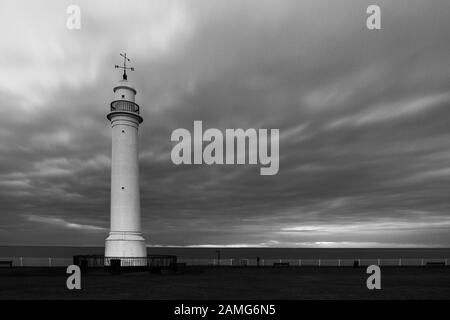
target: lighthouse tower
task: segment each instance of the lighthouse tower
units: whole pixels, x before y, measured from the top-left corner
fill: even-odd
[[[115,67],[123,69],[123,78],[113,89],[115,97],[111,104],[111,108],[107,118],[111,122],[112,134],[112,155],[111,178],[111,209],[110,232],[105,245],[105,257],[124,258],[134,257],[138,258],[147,257],[145,240],[142,235],[141,228],[138,153],[138,129],[143,120],[139,113],[139,105],[135,103],[136,90],[127,79],[127,70],[135,70],[126,66],[128,60],[126,54],[120,54],[124,59],[124,65]]]

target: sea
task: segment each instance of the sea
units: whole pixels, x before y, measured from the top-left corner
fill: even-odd
[[[148,247],[147,251],[149,255],[174,255],[181,259],[216,259],[219,254],[221,259],[268,259],[400,259],[442,259],[446,258],[450,259],[450,248],[216,248],[156,247]],[[104,254],[104,247],[62,246],[0,246],[0,258],[4,257],[71,258],[75,255],[100,255]]]

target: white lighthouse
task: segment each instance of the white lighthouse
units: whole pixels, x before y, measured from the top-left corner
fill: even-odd
[[[127,79],[126,70],[135,70],[126,66],[126,62],[130,61],[124,53],[120,55],[124,58],[124,65],[115,67],[124,69],[123,78],[113,89],[115,97],[112,102],[110,112],[107,116],[111,123],[112,133],[112,155],[111,178],[111,209],[110,232],[105,244],[105,258],[128,258],[133,257],[142,258],[147,256],[145,240],[142,235],[141,228],[138,152],[138,129],[143,120],[139,113],[139,107],[135,102],[136,90]]]

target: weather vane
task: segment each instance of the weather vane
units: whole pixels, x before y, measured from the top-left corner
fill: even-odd
[[[126,53],[122,54],[121,52],[120,57],[121,55],[124,59],[123,66],[115,65],[115,69],[120,68],[124,70],[123,76],[123,80],[127,80],[127,76],[126,71],[127,69],[131,71],[134,71],[134,67],[127,67],[126,65],[127,61],[131,61],[130,60],[127,56]]]

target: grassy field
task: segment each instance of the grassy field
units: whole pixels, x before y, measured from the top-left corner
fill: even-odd
[[[367,274],[365,268],[240,268],[187,267],[184,273],[172,274],[126,273],[119,275],[113,275],[100,271],[92,271],[82,276],[82,289],[70,291],[66,287],[67,276],[64,268],[0,268],[0,299],[205,299],[450,299],[450,268],[438,267],[431,268],[407,267],[382,267],[381,290],[367,290],[366,285]]]

